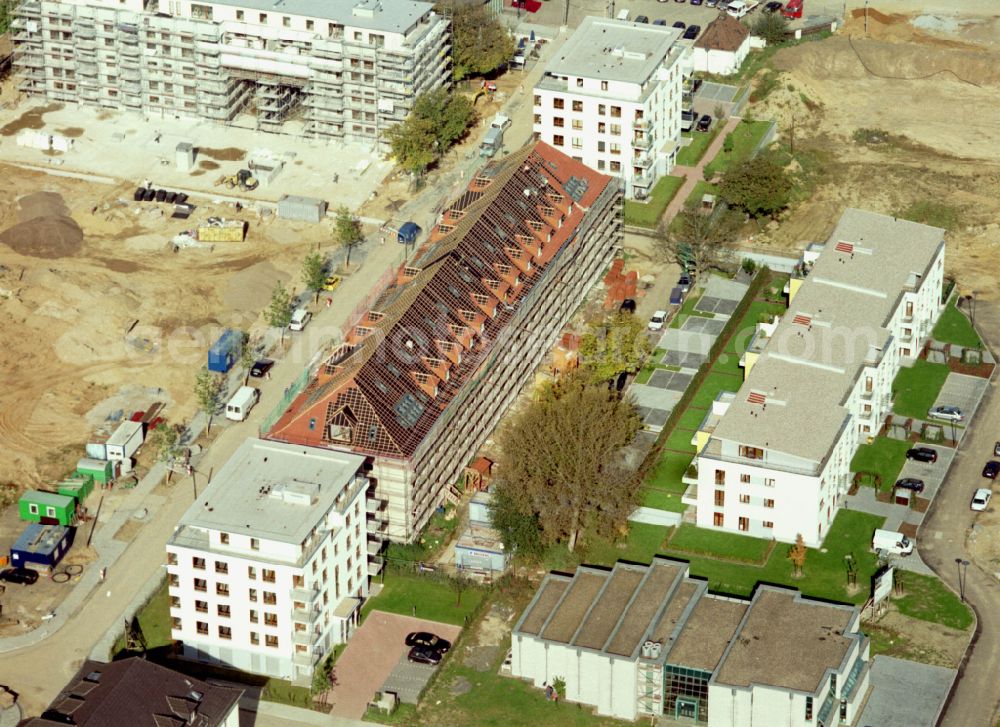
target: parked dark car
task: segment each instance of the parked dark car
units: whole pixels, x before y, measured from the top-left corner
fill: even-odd
[[[682,30],[686,28],[686,24],[684,22],[680,21],[675,21],[672,25],[673,28],[681,29]]]
[[[776,13],[782,10],[783,6],[782,2],[772,1],[766,3],[763,8],[764,12],[771,13]]]
[[[441,661],[442,657],[442,653],[434,649],[424,646],[416,645],[411,648],[408,654],[408,661],[412,663],[428,664],[434,666],[438,665]]]
[[[937,453],[935,450],[928,447],[917,447],[909,449],[906,453],[906,458],[912,460],[921,462],[932,463],[936,462],[938,457]]]
[[[681,274],[677,282],[677,287],[680,287],[685,293],[689,291],[693,283],[691,276],[686,272]]]
[[[925,485],[923,480],[916,478],[902,478],[896,482],[895,487],[899,489],[905,489],[910,490],[916,493],[921,493],[924,489]]]
[[[982,472],[982,476],[991,479],[996,479],[1000,471],[1000,461],[993,460],[986,463]]]
[[[697,130],[703,132],[707,132],[711,126],[712,122],[712,117],[706,114],[702,115],[697,124]]]
[[[629,298],[625,298],[622,302],[619,309],[619,313],[625,313],[634,314],[636,310],[636,300]]]
[[[666,26],[667,24],[666,20],[662,19],[657,19],[652,22],[652,25],[657,26]]]
[[[256,361],[255,361],[250,370],[250,376],[257,378],[261,378],[265,376],[269,370],[273,367],[275,361],[268,359],[261,359]]]
[[[697,38],[701,30],[701,26],[694,24],[696,25],[689,25],[683,35],[683,39],[693,40]]]
[[[691,93],[697,93],[700,88],[703,84],[703,79],[698,78],[692,80],[692,84]]]
[[[0,572],[0,580],[16,584],[27,585],[31,585],[37,582],[39,576],[38,572],[30,569],[22,568],[9,568]]]
[[[436,635],[429,632],[412,632],[405,637],[405,645],[412,647],[416,646],[423,647],[443,653],[447,653],[451,647],[451,642],[441,638]]]
[[[649,18],[644,15],[640,15],[635,18],[635,22],[639,23],[648,24],[649,22]]]
[[[704,0],[690,0],[690,4],[693,6],[698,6],[702,5],[703,1]]]

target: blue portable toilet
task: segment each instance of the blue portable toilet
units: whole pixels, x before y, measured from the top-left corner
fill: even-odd
[[[407,244],[414,243],[421,232],[421,228],[413,221],[408,221],[399,228],[398,235],[398,242],[402,244]]]
[[[209,350],[207,367],[211,371],[222,373],[228,372],[234,364],[239,354],[242,343],[242,332],[232,329],[227,329]]]

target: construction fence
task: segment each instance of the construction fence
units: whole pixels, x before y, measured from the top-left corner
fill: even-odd
[[[267,434],[281,416],[288,408],[296,396],[304,389],[310,378],[311,367],[304,369],[292,384],[286,388],[280,401],[267,417],[262,422],[260,428],[261,435]]]

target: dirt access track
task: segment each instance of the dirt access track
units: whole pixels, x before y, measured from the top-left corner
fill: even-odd
[[[132,186],[112,186],[0,166],[0,323],[4,344],[0,349],[0,372],[4,381],[0,407],[0,479],[23,487],[41,484],[68,471],[83,454],[83,445],[111,411],[140,408],[154,400],[166,402],[165,417],[179,423],[194,413],[193,380],[210,344],[223,327],[263,328],[260,313],[278,279],[292,289],[301,289],[299,270],[307,250],[329,242],[329,226],[293,223],[234,209],[228,204],[202,204],[188,220],[170,219],[169,205],[132,202]],[[211,215],[245,218],[251,225],[246,243],[218,243],[213,248],[172,250],[171,237]]]
[[[778,50],[754,82],[755,94],[765,96],[745,112],[755,117],[778,120],[780,149],[786,155],[794,134],[794,158],[790,167],[807,178],[806,191],[776,225],[755,239],[756,243],[771,247],[800,248],[808,241],[825,239],[846,205],[908,217],[949,228],[946,266],[964,291],[973,289],[995,298],[992,270],[996,261],[1000,213],[1000,113],[995,102],[1000,89],[1000,18],[962,14],[965,2],[941,4],[940,14],[901,15],[878,12],[878,1],[869,10],[867,36],[863,8],[850,11],[846,27],[831,37]],[[970,2],[968,12],[982,11],[982,3]],[[886,3],[892,11],[906,3]]]

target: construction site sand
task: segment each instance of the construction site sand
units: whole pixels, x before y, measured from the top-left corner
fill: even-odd
[[[326,225],[295,225],[290,235],[283,220],[271,220],[263,225],[250,214],[251,232],[246,243],[218,243],[213,250],[187,249],[172,253],[169,239],[212,215],[232,217],[236,214],[230,205],[203,204],[189,220],[169,220],[159,205],[132,203],[130,185],[110,186],[0,165],[0,229],[18,229],[27,214],[34,225],[73,224],[81,231],[77,248],[40,249],[37,244],[0,244],[0,324],[4,345],[0,347],[0,371],[4,384],[0,404],[0,479],[34,487],[66,473],[83,454],[83,447],[111,412],[139,409],[157,400],[168,404],[163,414],[171,421],[183,421],[194,413],[193,382],[210,343],[224,326],[263,327],[258,311],[265,307],[277,279],[294,287],[306,251],[329,241]]]
[[[932,34],[912,25],[913,18],[900,15],[879,15],[869,12],[869,32],[865,38],[863,16],[849,19],[843,34],[779,50],[773,58],[780,75],[764,101],[749,108],[752,116],[778,120],[779,139],[787,145],[793,133],[797,153],[807,152],[820,181],[809,198],[795,205],[776,228],[755,236],[755,243],[777,248],[801,248],[806,241],[825,239],[846,205],[894,214],[916,203],[940,203],[959,210],[959,224],[948,235],[948,272],[958,278],[960,286],[989,291],[988,296],[996,296],[991,273],[997,259],[1000,175],[1000,116],[994,99],[1000,90],[1000,51],[993,44],[998,38],[991,34],[987,43],[976,39],[993,23],[957,23],[952,34],[941,30]],[[888,133],[888,144],[864,144],[853,139],[857,129],[877,129]]]
[[[19,222],[0,233],[0,243],[8,246],[20,254],[44,258],[58,258],[74,255],[83,243],[83,232],[70,215],[60,194],[49,192],[38,192],[18,199],[18,215]]]

